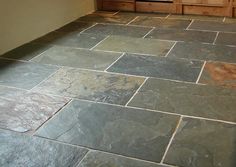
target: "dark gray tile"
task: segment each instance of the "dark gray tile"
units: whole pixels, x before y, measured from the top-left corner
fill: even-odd
[[[151,161],[156,162],[160,162],[170,139],[176,127],[179,117],[177,116],[169,115],[141,110],[95,103],[79,101],[73,101],[62,111],[47,123],[42,126],[37,132],[36,135],[60,141],[73,144],[110,152]]]
[[[172,18],[177,19],[182,19],[187,20],[185,19],[189,20],[187,19],[201,20],[210,21],[214,21],[223,22],[224,17],[207,16],[199,15],[186,15],[188,14],[184,15],[186,14],[182,15],[172,14],[167,18],[174,19]]]
[[[126,26],[120,25],[112,25],[98,24],[93,27],[85,31],[85,33],[90,33],[106,35],[118,35],[125,36],[138,37],[142,37],[146,34],[151,30],[151,28],[145,27]]]
[[[170,29],[156,29],[152,31],[146,38],[153,38],[166,40],[183,41],[201,42],[209,43],[213,43],[216,36],[216,32],[197,31],[191,30],[182,30],[174,29],[176,30]]]
[[[78,33],[92,26],[93,24],[94,26],[94,23],[84,22],[72,22],[68,24],[56,30],[56,31],[61,32],[66,32],[64,33],[69,32],[76,32]]]
[[[112,51],[123,52],[133,53],[146,54],[148,54],[160,56],[165,56],[174,44],[174,42],[164,41],[153,39],[133,38],[129,37],[115,36],[111,36],[109,37],[93,49]]]
[[[122,55],[120,53],[116,53],[97,51],[93,51],[82,49],[76,49],[72,48],[55,46],[39,56],[33,59],[32,61],[45,64],[49,64],[65,66],[82,68],[100,70],[104,70],[110,65],[117,59]]]
[[[236,33],[222,33],[220,32],[217,38],[216,43],[217,44],[229,45],[233,45],[236,46]]]
[[[220,87],[204,85],[199,85],[187,83],[180,83],[178,82],[166,81],[152,78],[147,80],[147,81],[133,99],[128,105],[131,106],[150,109],[180,114],[208,118],[236,122],[236,117],[235,113],[236,105],[236,90],[232,89],[227,89]]]
[[[12,86],[15,87],[19,88],[30,89],[32,88],[38,84],[43,80],[56,71],[59,68],[46,65],[42,65],[34,63],[22,63],[24,62],[6,60],[2,59],[1,61],[0,59],[0,85]]]
[[[178,42],[168,55],[168,57],[184,58],[191,59],[205,60],[218,61],[228,62],[232,63],[236,63],[236,57],[235,55],[236,51],[236,47],[230,47],[222,45],[216,45],[206,44],[196,43],[182,42]]]
[[[131,97],[143,82],[144,78],[126,76],[122,75],[109,74],[104,72],[98,72],[68,68],[62,68],[50,78],[36,87],[36,91],[52,94],[78,98],[89,100],[118,104],[125,105]]]
[[[87,48],[89,49],[93,47],[105,38],[107,36],[101,35],[100,34],[100,33],[95,34],[79,33],[66,33],[56,32],[52,32],[34,41],[35,43],[39,43],[51,45],[67,46],[71,47],[80,48]]]
[[[107,70],[107,71],[112,72],[121,73],[144,76],[162,78],[176,80],[186,81],[191,82],[196,82],[197,79],[201,70],[203,63],[203,62],[196,61],[192,61],[181,59],[164,58],[162,57],[147,56],[131,54],[126,54]]]
[[[47,120],[52,116],[68,102],[68,99],[50,96],[17,89],[13,88],[8,88],[0,85],[0,127],[2,128],[11,130],[19,132],[27,132],[36,130],[39,127]]]
[[[104,153],[97,151],[90,151],[83,160],[77,167],[116,167],[165,167],[167,166],[158,165],[153,163],[136,160],[123,157],[110,154]]]
[[[0,130],[0,166],[5,167],[47,167],[71,167],[76,165],[84,156],[88,150],[82,148],[65,145],[52,142],[36,137],[31,137],[22,135],[8,131]]]
[[[166,157],[165,160],[168,164],[172,164],[183,167],[235,167],[236,165],[235,157],[236,157],[235,147],[235,143],[236,125],[224,124],[225,123],[214,122],[203,120],[184,118],[171,145]]]
[[[232,32],[236,32],[236,24],[234,23],[230,23],[218,22],[202,21],[194,21],[189,28],[190,29],[204,30],[217,31]]]
[[[29,60],[45,51],[51,47],[47,45],[37,44],[29,43],[27,44],[26,44],[17,48],[2,55],[0,56],[2,57],[14,59],[27,60]]]
[[[163,18],[155,17],[143,16],[141,16],[135,19],[135,20],[130,23],[130,25],[136,25],[145,26],[154,27],[158,27],[161,23],[163,20]]]

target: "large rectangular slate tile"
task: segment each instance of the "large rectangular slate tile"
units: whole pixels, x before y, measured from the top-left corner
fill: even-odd
[[[204,62],[176,59],[160,57],[149,56],[130,54],[126,54],[108,69],[107,71],[112,72],[121,73],[144,76],[162,78],[176,80],[186,81],[191,82],[196,82],[197,79],[201,70],[203,63]]]
[[[117,13],[114,15],[121,16],[137,16],[135,17],[139,16],[143,16],[156,17],[160,17],[162,18],[167,16],[168,15],[170,14],[165,13],[151,12],[153,13],[147,12],[133,12],[125,11],[121,11]]]
[[[103,72],[98,72],[68,68],[62,68],[56,72],[53,76],[36,87],[36,91],[65,96],[78,98],[102,102],[113,103],[118,104],[125,105],[128,101],[143,82],[144,78],[137,77],[133,77],[121,75],[110,74]]]
[[[45,124],[37,131],[36,135],[64,142],[87,147],[99,150],[115,153],[126,156],[138,158],[155,162],[160,162],[166,148],[179,120],[178,116],[169,115],[141,110],[95,103],[80,101],[75,100],[71,103],[46,124]]]
[[[227,121],[236,122],[236,117],[235,113],[236,109],[236,90],[232,89],[226,89],[221,87],[204,85],[199,85],[187,83],[183,83],[161,80],[152,78],[147,80],[147,81],[133,99],[128,105],[131,106],[156,110],[186,115],[200,117],[223,120]]]
[[[236,125],[222,123],[196,119],[184,118],[170,147],[164,162],[175,165],[183,167],[235,167],[236,165],[235,157],[236,157],[235,147],[235,143]]]
[[[225,23],[236,23],[236,18],[226,18],[225,21]]]
[[[87,152],[87,149],[60,144],[35,137],[31,137],[22,135],[16,133],[3,130],[0,130],[0,166],[3,167],[61,167],[67,167],[74,166],[79,163],[79,162],[84,156]]]
[[[213,21],[223,22],[224,17],[207,16],[199,15],[186,15],[188,14],[180,15],[176,14],[172,14],[167,18],[174,19],[182,19],[186,20],[187,18],[187,20],[191,19],[198,20]]]
[[[123,157],[112,154],[105,153],[97,151],[90,151],[83,160],[77,167],[106,167],[104,166],[111,167],[167,167],[165,166],[159,165],[154,163],[141,161]]]
[[[122,55],[120,53],[116,53],[97,51],[93,51],[82,49],[76,49],[72,48],[55,46],[39,56],[33,59],[32,60],[32,61],[45,64],[49,64],[65,66],[82,68],[100,70],[104,70],[110,65],[117,59]]]
[[[153,38],[166,40],[183,41],[201,42],[209,43],[213,43],[216,36],[216,32],[212,32],[200,31],[189,30],[167,29],[154,29],[150,34],[145,37],[148,38]]]
[[[142,37],[149,32],[152,28],[144,27],[127,26],[121,25],[110,25],[102,24],[98,24],[93,27],[88,29],[83,33],[87,33],[99,34],[106,35],[118,35],[125,36],[138,37]]]
[[[17,61],[13,61],[2,59],[0,61],[0,85],[12,86],[14,87],[26,89],[31,89],[45,79],[50,75],[55,72],[58,68],[59,67],[55,67],[33,63],[25,63]]]
[[[217,44],[229,45],[233,45],[236,46],[236,33],[226,33],[220,32],[217,38],[216,43]]]
[[[101,41],[107,37],[99,33],[95,34],[79,33],[68,33],[56,32],[52,32],[32,42],[46,44],[51,45],[55,45],[72,47],[79,48],[85,48],[89,49],[93,47]]]
[[[236,63],[236,47],[232,47],[221,45],[203,44],[199,43],[185,42],[178,42],[168,55],[168,57],[184,58],[191,59],[205,60],[218,61],[233,63]]]
[[[174,42],[162,41],[154,39],[133,38],[130,37],[114,36],[110,36],[96,47],[93,49],[102,50],[112,51],[123,52],[133,53],[148,54],[160,56],[165,56],[174,44]]]
[[[27,44],[21,46],[6,53],[0,56],[1,57],[13,59],[28,60],[29,60],[38,55],[44,52],[50,48],[50,46],[49,45],[35,44],[31,43],[27,43]]]
[[[202,21],[194,21],[189,28],[189,29],[206,30],[215,31],[232,32],[236,32],[236,23],[230,23],[218,22]]]
[[[17,89],[13,88],[9,88],[2,86],[0,86],[0,128],[8,129],[19,132],[30,132],[35,130],[39,127],[65,105],[68,101],[68,99],[45,95]]]
[[[76,32],[78,33],[90,27],[96,23],[82,22],[72,22],[68,24],[56,30],[56,31],[61,32],[66,32],[64,33],[70,32],[68,33],[72,32]]]
[[[232,88],[236,89],[236,66],[235,64],[231,64],[216,62],[207,62],[205,66],[199,81],[199,83],[214,85],[218,85],[230,88]]]

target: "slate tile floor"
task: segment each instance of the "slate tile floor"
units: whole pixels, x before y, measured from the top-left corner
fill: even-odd
[[[83,17],[53,32],[0,56],[0,166],[7,167],[25,166],[50,167],[66,166],[89,167],[236,167],[236,46],[235,35],[236,19],[187,15],[152,14],[142,13],[98,11]]]

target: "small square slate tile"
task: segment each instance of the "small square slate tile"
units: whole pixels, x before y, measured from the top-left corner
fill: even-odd
[[[168,112],[192,116],[216,119],[227,121],[236,122],[236,117],[235,113],[236,105],[236,90],[232,89],[226,89],[221,87],[215,86],[203,85],[199,85],[188,83],[184,83],[169,81],[161,80],[152,78],[147,80],[147,81],[132,100],[132,101],[127,105],[137,107]]]
[[[93,27],[88,29],[83,33],[90,33],[106,35],[118,35],[125,36],[138,37],[142,37],[149,32],[152,28],[144,27],[127,26],[119,25],[112,25],[98,24]]]
[[[77,167],[106,167],[104,166],[111,167],[167,167],[165,166],[159,165],[154,163],[141,161],[123,157],[124,156],[119,156],[112,154],[104,153],[97,151],[90,151],[83,160]]]
[[[174,19],[172,18],[177,19],[184,19],[184,20],[188,19],[186,20],[190,19],[199,20],[210,21],[214,21],[223,22],[224,17],[207,16],[199,15],[186,15],[188,14],[180,15],[172,14],[167,18]]]
[[[217,44],[229,45],[233,45],[236,46],[236,33],[226,33],[220,32],[217,38],[216,43]]]
[[[200,78],[199,83],[214,85],[219,85],[227,87],[236,89],[236,64],[232,64],[213,62],[207,62],[205,66],[202,74]]]
[[[178,42],[168,55],[168,57],[184,58],[191,59],[205,60],[220,61],[225,62],[236,63],[236,55],[235,57],[236,51],[236,47],[232,47],[221,45],[203,44],[199,43],[185,42]]]
[[[235,155],[236,157],[235,148],[235,143],[236,125],[227,124],[223,123],[196,119],[184,118],[179,128],[169,149],[166,157],[164,162],[175,165],[183,167],[232,167],[236,166]]]
[[[234,23],[230,23],[218,22],[202,21],[194,21],[189,28],[190,29],[204,30],[217,31],[232,32],[236,32],[236,24]]]
[[[102,102],[119,104],[123,105],[127,103],[128,101],[143,82],[144,78],[137,77],[133,77],[121,75],[109,74],[105,72],[98,72],[68,68],[62,68],[50,78],[37,86],[35,90],[46,93],[65,96],[78,98]]]
[[[35,43],[39,43],[51,45],[55,45],[72,47],[79,48],[85,48],[89,49],[93,47],[105,38],[106,36],[98,34],[100,33],[95,34],[77,33],[66,33],[56,32],[52,32],[34,41]]]
[[[94,26],[94,23],[84,22],[72,22],[68,24],[56,30],[56,31],[61,32],[66,32],[64,33],[71,32],[76,32],[78,33],[92,26],[93,24]]]
[[[120,53],[116,53],[97,51],[93,51],[82,49],[76,49],[72,48],[55,46],[39,56],[39,57],[34,58],[32,61],[45,64],[61,65],[64,66],[75,67],[82,68],[100,70],[104,70],[110,65],[117,59],[122,55]]]
[[[1,57],[3,57],[13,59],[25,60],[29,60],[38,55],[42,53],[50,48],[50,46],[46,45],[38,44],[28,43],[6,53],[0,56]]]
[[[191,82],[196,82],[197,79],[201,70],[203,63],[204,62],[177,59],[165,58],[161,57],[147,56],[142,55],[126,54],[107,70],[107,71],[112,72],[121,73],[144,76],[162,78],[176,80],[186,81]]]
[[[155,29],[149,35],[148,34],[146,38],[153,38],[166,40],[183,41],[201,42],[209,43],[213,43],[216,36],[216,32],[212,32],[200,31],[189,30],[167,29]]]
[[[0,72],[0,85],[12,86],[14,87],[26,89],[31,89],[45,79],[50,75],[55,72],[58,68],[59,67],[55,67],[33,63],[22,63],[24,62],[6,60],[2,59],[0,62],[1,71]]]
[[[37,131],[36,135],[76,145],[84,146],[98,150],[101,150],[127,156],[155,162],[160,162],[166,148],[179,120],[178,116],[169,115],[141,110],[95,103],[80,101],[75,100],[71,103],[46,124],[45,124]]]
[[[84,156],[88,150],[86,149],[60,144],[35,137],[31,137],[22,135],[16,133],[3,130],[0,130],[0,166],[3,167],[47,167],[64,167],[75,166]]]
[[[27,132],[36,130],[39,127],[49,118],[53,115],[67,103],[68,99],[50,96],[37,93],[34,93],[26,91],[13,88],[9,88],[2,86],[0,86],[0,128],[7,129],[19,132]]]
[[[114,36],[110,36],[96,47],[93,49],[102,50],[113,51],[120,52],[137,53],[144,54],[148,54],[160,56],[165,56],[174,44],[174,42],[164,41],[162,41],[154,39],[133,38],[130,37]]]

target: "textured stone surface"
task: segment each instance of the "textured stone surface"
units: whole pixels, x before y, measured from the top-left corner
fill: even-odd
[[[175,116],[140,110],[95,103],[79,101],[73,101],[73,102],[46,124],[45,124],[37,131],[36,135],[69,143],[110,152],[151,161],[160,162],[166,147],[176,127],[179,117]]]
[[[236,46],[236,33],[226,33],[220,32],[217,38],[216,43],[217,44],[228,45],[232,45]]]
[[[5,167],[47,167],[68,167],[75,166],[84,156],[87,152],[87,150],[82,148],[65,145],[47,141],[36,137],[32,137],[26,136],[11,132],[0,130],[0,166]]]
[[[143,108],[145,108],[162,111],[193,116],[209,118],[222,120],[236,122],[236,117],[235,113],[236,105],[236,91],[232,89],[224,89],[224,88],[205,85],[199,85],[160,80],[158,79],[149,79],[140,90],[129,104],[129,106],[133,106]]]
[[[64,33],[69,32],[76,32],[78,33],[92,26],[93,24],[94,26],[94,23],[82,22],[72,22],[66,25],[61,28],[60,28],[55,31],[62,32],[66,32]]]
[[[225,17],[217,17],[211,16],[195,15],[180,15],[172,14],[167,18],[173,19],[171,18],[178,19],[189,19],[200,20],[211,21],[215,21],[222,22],[224,18]]]
[[[183,167],[232,167],[236,166],[236,162],[235,159],[236,155],[235,150],[235,144],[236,125],[224,124],[225,123],[214,122],[203,120],[184,118],[171,145],[166,157],[165,162],[169,164],[172,164]]]
[[[81,70],[69,68],[61,68],[57,73],[47,80],[41,84],[36,87],[36,91],[53,94],[66,96],[79,98],[89,100],[104,102],[118,104],[122,104],[122,105],[126,104],[131,97],[140,86],[144,80],[143,78],[131,77],[120,75],[109,74],[104,72],[97,72]]]

